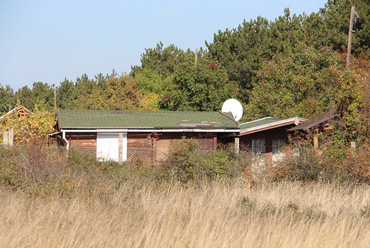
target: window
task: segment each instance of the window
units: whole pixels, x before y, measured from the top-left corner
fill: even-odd
[[[283,160],[285,157],[286,150],[285,152],[285,150],[286,140],[282,139],[273,139],[272,142],[272,160],[274,164],[276,165],[274,162],[277,162]]]
[[[259,171],[264,168],[265,164],[266,143],[266,140],[264,139],[253,139],[252,142],[252,161],[253,165],[252,166],[252,170],[254,173]]]

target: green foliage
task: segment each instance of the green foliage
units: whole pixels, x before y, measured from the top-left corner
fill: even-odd
[[[47,134],[52,133],[56,124],[56,117],[54,113],[47,110],[44,104],[35,104],[34,111],[26,115],[19,116],[15,113],[10,115],[6,115],[0,122],[0,126],[5,130],[9,130],[9,128],[13,128],[14,132],[14,142],[27,142],[35,138],[46,140]]]
[[[370,6],[368,1],[340,1],[330,0],[319,12],[308,15],[295,15],[291,16],[289,9],[284,9],[284,15],[277,18],[271,22],[262,17],[257,17],[257,19],[243,22],[239,27],[232,30],[220,31],[214,35],[212,43],[205,42],[209,51],[208,54],[211,58],[227,66],[228,75],[230,80],[238,82],[240,89],[240,97],[246,104],[249,100],[249,90],[253,89],[254,85],[259,83],[256,77],[257,67],[261,67],[263,63],[272,59],[276,56],[283,56],[294,53],[299,52],[301,48],[299,44],[302,42],[308,46],[320,47],[324,45],[329,47],[335,52],[344,52],[347,46],[348,32],[348,25],[351,6],[356,5],[356,11],[360,17],[355,24],[356,32],[356,41],[354,41],[357,52],[369,51],[370,35],[368,31],[370,23],[366,20],[370,19]]]
[[[14,94],[14,98],[19,100],[21,104],[32,111],[33,111],[36,104],[42,104],[46,110],[51,111],[55,110],[54,109],[54,85],[50,86],[46,83],[38,82],[34,82],[32,90],[25,86]]]
[[[162,98],[161,107],[163,109],[178,111],[216,111],[220,110],[223,102],[229,98],[233,98],[237,93],[237,87],[235,82],[229,81],[226,70],[215,63],[210,63],[204,59],[199,59],[196,67],[193,61],[188,61],[178,66],[175,72],[175,79],[176,87],[166,96]]]
[[[341,112],[345,128],[352,139],[358,139],[364,137],[368,137],[370,130],[370,94],[369,90],[370,83],[368,75],[369,75],[370,67],[369,53],[361,53],[357,58],[351,57],[351,65],[349,69],[341,69],[333,70],[333,79],[339,83],[340,87],[336,95],[336,106]]]
[[[141,63],[142,63],[141,67],[137,66],[131,67],[131,71],[130,75],[134,76],[136,79],[136,74],[142,72],[143,70],[147,70],[155,72],[159,75],[162,80],[163,80],[171,76],[174,72],[176,66],[190,59],[194,61],[195,56],[193,52],[188,49],[186,52],[178,48],[172,44],[165,48],[163,48],[163,43],[161,42],[157,44],[156,48],[151,48],[145,49],[145,53],[141,54]]]
[[[11,106],[14,107],[16,103],[15,99],[14,98],[14,92],[12,88],[8,85],[7,84],[4,88],[0,83],[0,113],[5,113],[9,111],[9,107]]]
[[[237,176],[241,169],[236,165],[236,161],[234,153],[232,149],[225,148],[213,153],[206,152],[199,149],[198,144],[195,140],[181,140],[172,148],[170,163],[168,164],[168,168],[171,177],[182,182],[187,182],[205,179],[212,180],[220,176],[233,177]]]
[[[174,76],[172,75],[171,75],[164,79],[161,78],[158,73],[152,70],[148,69],[144,69],[139,72],[135,74],[135,79],[139,82],[137,83],[139,89],[143,89],[145,92],[149,92],[157,94],[163,97],[164,96],[170,93],[171,89],[173,89],[175,85],[173,81]]]
[[[248,102],[248,90],[253,89],[253,83],[256,82],[255,74],[257,69],[261,66],[263,62],[272,58],[277,54],[284,54],[297,51],[296,45],[301,39],[302,28],[301,28],[304,18],[301,16],[295,16],[291,17],[288,9],[285,9],[285,15],[275,19],[275,22],[270,22],[266,19],[258,16],[256,20],[244,21],[237,29],[227,30],[214,35],[213,43],[206,43],[211,58],[230,67],[226,67],[231,81],[236,81],[241,89],[241,96],[244,101]]]
[[[336,67],[339,61],[339,57],[328,48],[315,49],[302,44],[299,51],[287,56],[276,56],[274,59],[263,64],[257,75],[258,79],[258,83],[254,84],[254,88],[250,94],[250,101],[246,109],[244,118],[249,119],[256,119],[268,116],[287,118],[297,116],[310,119],[334,107],[336,103],[335,98],[337,92],[340,86],[337,81],[333,79],[333,69],[330,67]]]
[[[113,78],[108,81],[107,86],[103,89],[97,88],[89,90],[86,90],[86,94],[80,96],[77,100],[78,105],[83,109],[100,110],[156,110],[158,98],[154,95],[150,95],[149,97],[145,97],[144,92],[138,88],[137,84],[137,80],[130,76],[126,75],[118,78]]]
[[[199,167],[199,161],[194,154],[198,147],[198,143],[194,141],[190,140],[185,140],[178,143],[173,149],[171,156],[172,161],[170,166],[172,167],[174,176],[181,181],[186,182],[193,179],[198,173]]]

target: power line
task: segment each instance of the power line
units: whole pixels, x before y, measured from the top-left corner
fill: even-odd
[[[262,67],[252,67],[248,68],[238,67],[231,66],[223,64],[221,64],[222,66],[227,67],[238,69],[251,70],[257,70],[261,68]]]
[[[369,19],[361,18],[356,18],[360,20],[370,21]]]
[[[257,70],[263,67],[249,67],[251,68],[238,67],[227,65],[221,63],[220,62],[221,66],[226,67],[237,69],[248,70]],[[211,63],[215,61],[208,59],[205,60],[207,60]]]
[[[333,38],[340,33],[346,29],[343,27],[342,26],[338,32],[327,39],[319,44],[315,46],[316,49],[320,46]]]

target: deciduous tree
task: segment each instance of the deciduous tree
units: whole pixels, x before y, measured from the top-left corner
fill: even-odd
[[[217,63],[213,62],[209,63],[206,59],[200,58],[196,67],[193,61],[188,61],[178,66],[175,71],[175,76],[174,80],[176,87],[172,89],[170,93],[162,99],[161,108],[169,110],[182,111],[214,111],[221,110],[222,103],[229,98],[235,97],[238,89],[235,82],[229,81],[226,70]]]
[[[107,83],[107,87],[104,89],[94,88],[96,89],[86,90],[85,94],[82,94],[77,100],[78,105],[83,109],[102,110],[153,110],[153,103],[152,103],[154,96],[146,98],[144,94],[143,90],[138,89],[137,80],[130,76],[124,75],[123,77],[115,78],[111,78]]]

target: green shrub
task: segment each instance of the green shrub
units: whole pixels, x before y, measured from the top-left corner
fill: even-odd
[[[167,166],[167,168],[171,177],[182,182],[186,182],[194,180],[199,180],[203,179],[212,180],[220,176],[235,177],[241,172],[237,165],[233,149],[225,147],[217,151],[205,151],[199,150],[198,143],[194,140],[182,140],[175,145],[171,152],[170,158],[170,162]]]

